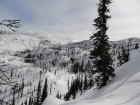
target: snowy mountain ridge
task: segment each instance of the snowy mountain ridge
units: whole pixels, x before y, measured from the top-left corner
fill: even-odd
[[[10,51],[23,51],[27,49],[32,49],[34,47],[38,46],[39,42],[39,40],[37,38],[25,36],[26,35],[12,34],[1,34],[0,37],[0,46],[1,50],[4,49],[2,50],[6,50],[6,49]]]

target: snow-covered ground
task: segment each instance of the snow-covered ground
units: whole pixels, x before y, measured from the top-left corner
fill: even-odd
[[[27,98],[28,101],[31,95],[34,99],[36,96],[36,92],[38,85],[39,80],[41,80],[42,87],[43,89],[45,78],[49,79],[48,80],[48,96],[45,100],[42,105],[140,105],[140,67],[139,63],[140,59],[140,49],[132,49],[135,47],[135,43],[139,43],[137,38],[132,38],[131,47],[132,51],[131,52],[131,57],[130,61],[126,63],[119,67],[117,67],[117,56],[113,55],[115,62],[114,62],[116,70],[115,69],[116,77],[112,81],[108,83],[108,85],[104,87],[99,90],[92,88],[88,90],[84,90],[83,94],[81,96],[77,94],[76,100],[64,101],[64,95],[68,90],[67,88],[68,80],[71,82],[77,76],[73,73],[69,72],[71,63],[69,58],[73,57],[77,59],[75,60],[81,63],[84,59],[84,66],[88,62],[89,58],[88,59],[89,52],[92,48],[92,41],[85,41],[73,43],[70,43],[66,45],[55,44],[51,42],[51,39],[45,39],[38,36],[32,37],[36,33],[31,33],[31,36],[27,35],[18,35],[14,34],[10,35],[0,35],[0,68],[5,72],[7,76],[9,76],[11,81],[19,81],[20,84],[24,78],[25,88],[24,86],[23,97],[19,92],[15,96],[17,105],[21,105],[22,101],[24,103]],[[13,95],[12,94],[12,86],[6,85],[0,85],[0,100],[3,99],[8,102],[12,102]],[[115,44],[120,47],[123,44],[127,44],[130,39],[119,41],[114,42],[110,42],[113,47]],[[26,57],[29,55],[34,56],[35,63],[26,63],[24,58],[31,59]],[[57,93],[61,94],[61,100],[55,97]],[[66,65],[66,67],[61,67],[62,63]],[[113,50],[117,53],[117,47]],[[4,82],[1,79],[0,82]]]
[[[56,60],[56,56],[54,52],[56,50],[52,50],[53,47],[61,46],[58,44],[56,45],[51,43],[48,39],[40,39],[30,36],[14,34],[3,34],[5,35],[0,35],[0,68],[9,79],[10,77],[10,81],[19,83],[21,84],[23,79],[25,84],[23,92],[23,94],[21,97],[21,91],[18,92],[15,96],[16,101],[15,99],[17,105],[21,105],[22,101],[24,103],[27,98],[28,102],[31,95],[33,99],[34,98],[36,97],[36,91],[38,86],[39,80],[41,80],[42,90],[43,88],[46,77],[48,81],[48,96],[55,96],[59,92],[62,96],[62,98],[67,91],[68,91],[67,86],[68,77],[70,80],[76,76],[73,74],[69,75],[69,74],[65,68],[59,69],[61,68],[53,67],[51,63],[55,58]],[[11,103],[13,98],[13,84],[9,84],[5,85],[0,85],[0,103],[2,99],[6,102]],[[43,60],[46,64],[47,68],[42,68],[39,60],[37,58],[36,63],[38,65],[34,65],[30,63],[26,63],[24,57],[26,57],[28,53],[26,53],[31,51],[33,51],[33,54],[40,54],[44,53],[45,56],[41,63],[43,63]],[[66,61],[68,57],[60,56],[61,60],[60,62]],[[8,79],[0,72],[0,77],[1,77],[6,80]],[[0,80],[1,83],[7,83],[1,79]],[[60,54],[61,55],[66,52],[61,51]],[[47,54],[50,53],[50,55],[49,56],[45,55],[46,54]],[[46,63],[44,59],[47,59]],[[1,104],[5,105],[4,103]],[[41,77],[40,75],[41,72]]]
[[[131,52],[131,56],[133,56],[133,57],[130,61],[119,67],[115,70],[116,76],[112,81],[108,83],[108,85],[104,87],[99,90],[97,90],[91,89],[86,92],[80,97],[73,101],[67,102],[61,101],[56,98],[51,96],[51,97],[46,98],[45,103],[44,101],[43,105],[49,105],[47,104],[56,105],[140,105],[140,49],[136,49],[138,50],[134,50]]]

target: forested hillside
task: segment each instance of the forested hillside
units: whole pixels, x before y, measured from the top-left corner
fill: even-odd
[[[11,104],[16,102],[16,105],[31,105],[34,103],[42,103],[46,97],[50,98],[51,97],[52,99],[56,97],[61,100],[62,104],[65,101],[74,100],[81,97],[85,97],[85,99],[90,99],[86,95],[87,93],[94,89],[97,91],[93,81],[92,80],[92,75],[95,71],[92,71],[92,60],[90,56],[90,52],[93,48],[93,44],[90,40],[62,45],[53,43],[46,39],[39,39],[23,35],[12,34],[5,34],[0,36],[0,73],[1,71],[0,79],[0,102],[4,105],[7,103]],[[135,57],[138,52],[140,39],[136,38],[130,38],[125,40],[115,41],[110,41],[111,48],[110,52],[113,59],[115,72],[121,71],[117,69],[122,65]],[[123,58],[124,53],[130,54],[128,61]],[[41,98],[45,95],[43,95],[44,87],[47,91],[44,99]],[[94,96],[95,97],[99,97],[100,95]],[[113,88],[110,90],[112,91],[115,89]],[[108,90],[107,92],[103,94],[107,94]],[[48,105],[47,103],[43,105]]]

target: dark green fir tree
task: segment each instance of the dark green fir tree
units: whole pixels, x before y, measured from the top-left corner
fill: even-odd
[[[127,48],[126,50],[122,45],[122,55],[121,56],[122,60],[122,64],[123,64],[129,61],[130,57],[129,49]]]
[[[87,80],[87,76],[85,72],[84,84],[84,90],[86,90],[88,86],[86,85],[88,85]]]
[[[42,105],[42,102],[41,97],[42,99],[41,94],[41,81],[39,79],[39,82],[37,90],[37,96],[34,103],[36,105]]]
[[[31,96],[30,95],[29,101],[29,105],[33,105],[33,100]]]
[[[75,86],[75,82],[74,80],[72,86],[71,84],[71,89],[72,99],[75,99],[76,97],[76,91]]]
[[[58,91],[56,96],[59,100],[60,98],[59,91]]]
[[[48,95],[48,87],[47,83],[47,79],[46,77],[45,82],[42,94],[42,103]]]
[[[115,75],[113,65],[113,61],[111,57],[110,51],[110,47],[108,35],[106,33],[108,29],[107,20],[112,17],[110,16],[108,16],[107,13],[110,12],[110,9],[108,8],[112,1],[110,0],[100,0],[99,4],[98,5],[98,17],[94,20],[95,24],[93,24],[95,27],[96,31],[93,35],[92,37],[91,35],[91,39],[93,42],[94,50],[92,50],[90,54],[93,59],[93,70],[95,74],[94,73],[95,77],[95,83],[97,84],[97,88],[99,88],[99,89],[107,84],[108,81],[112,79]]]

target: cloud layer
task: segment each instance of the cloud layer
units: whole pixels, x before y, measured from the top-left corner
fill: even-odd
[[[28,0],[0,0],[0,14],[2,14],[0,18],[0,20],[7,19],[22,19],[23,28],[20,29],[20,31],[28,31],[33,30],[31,31],[41,30],[46,32],[50,35],[55,36],[60,36],[62,35],[66,37],[71,37],[75,36],[79,40],[89,39],[89,38],[94,32],[93,21],[97,16],[97,4],[99,0],[32,0],[34,1]],[[110,40],[116,40],[125,38],[130,37],[139,37],[140,31],[139,32],[140,22],[140,13],[139,15],[140,7],[140,1],[138,0],[114,0],[112,4],[110,6],[111,11],[110,14],[112,17],[108,22],[109,26],[108,34],[110,38]]]
[[[63,44],[69,43],[78,42],[78,38],[74,37],[74,36],[60,35],[54,36],[50,35],[47,33],[40,30],[36,31],[33,31],[23,32],[22,35],[30,36],[31,37],[35,37],[42,40],[48,40],[52,43]]]

